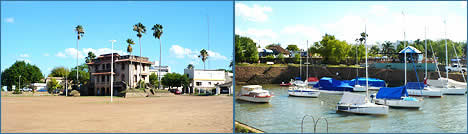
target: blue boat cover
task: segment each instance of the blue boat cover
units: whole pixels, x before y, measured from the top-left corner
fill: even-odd
[[[376,96],[377,99],[401,99],[402,96],[408,96],[407,90],[406,90],[405,86],[400,86],[402,87],[384,87],[379,90]]]
[[[406,87],[408,89],[415,89],[420,90],[424,89],[425,85],[423,82],[407,82]]]
[[[369,86],[376,87],[384,87],[386,86],[385,81],[380,79],[374,78],[368,78],[368,82]],[[366,84],[366,78],[362,77],[358,77],[360,78],[357,78],[357,80],[355,79],[351,79],[353,80],[349,81],[349,85],[351,86],[355,86],[356,85],[356,80],[357,82],[358,85],[365,86]]]
[[[353,86],[350,86],[349,84],[349,80],[348,82],[332,79],[334,78],[326,77],[322,77],[317,84],[314,85],[314,87],[319,89],[320,90],[340,91],[353,91]]]
[[[301,80],[301,77],[295,77],[295,80]]]

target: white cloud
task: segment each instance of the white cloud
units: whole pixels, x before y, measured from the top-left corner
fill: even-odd
[[[28,59],[20,58],[16,60],[19,61],[23,61],[27,63],[31,63],[32,62]]]
[[[8,17],[10,18],[6,18],[5,21],[8,23],[14,23],[15,19],[12,17]]]
[[[370,7],[371,9],[370,8],[370,13],[377,16],[382,16],[386,14],[387,14],[389,9],[385,6],[379,5],[374,5]]]
[[[44,53],[43,56],[47,56],[46,57],[50,56],[49,53]]]
[[[312,26],[307,26],[302,24],[298,24],[296,25],[292,25],[284,27],[283,30],[282,30],[285,35],[283,36],[282,34],[282,37],[286,37],[285,39],[286,42],[282,44],[283,46],[284,47],[288,47],[286,46],[290,44],[294,44],[298,45],[299,48],[305,49],[306,47],[306,40],[310,41],[309,42],[309,47],[311,43],[312,44],[313,41],[317,41],[321,40],[321,36],[322,36],[321,32],[316,28]]]
[[[235,14],[236,16],[240,16],[243,18],[249,20],[247,21],[260,22],[264,22],[268,20],[268,17],[267,12],[272,12],[272,8],[270,7],[257,5],[255,4],[251,7],[241,3],[236,3],[235,6]]]
[[[188,58],[192,60],[192,64],[194,63],[193,60],[198,60],[199,50],[192,50],[188,48],[184,48],[178,45],[172,45],[170,49],[170,53],[171,55],[177,57],[175,58],[183,59]],[[208,59],[211,60],[226,60],[227,62],[228,58],[227,57],[220,54],[220,53],[209,50],[207,50],[209,56]]]
[[[18,57],[23,58],[27,58],[31,57],[27,54],[20,54],[20,56]]]
[[[62,52],[58,52],[56,55],[56,56],[61,58],[65,58],[67,56]]]
[[[224,60],[229,61],[227,57],[222,55],[219,53],[209,50],[207,50],[209,57],[208,59],[215,60]]]
[[[67,48],[63,51],[61,51],[56,54],[57,57],[65,58],[70,57],[76,59],[77,57],[77,52],[78,54],[78,58],[81,59],[85,58],[87,56],[88,52],[92,52],[97,56],[104,54],[112,53],[112,49],[108,48],[101,48],[97,49],[89,48],[84,48],[80,51],[78,51],[74,48]],[[129,54],[126,52],[121,51],[123,50],[115,50],[114,48],[114,53],[119,53],[120,55],[124,55]]]
[[[186,57],[189,58],[193,58],[191,59],[197,58],[197,53],[187,48],[184,48],[178,45],[172,45],[170,49],[170,51],[171,55],[175,56],[177,58],[181,58],[181,59]]]
[[[235,33],[241,36],[243,36],[251,38],[253,41],[262,46],[265,46],[273,43],[278,41],[278,34],[271,29],[262,29],[248,28],[248,29],[244,31],[239,29],[235,29]]]
[[[460,5],[462,8],[466,8],[467,6],[467,1],[462,1],[461,0]]]

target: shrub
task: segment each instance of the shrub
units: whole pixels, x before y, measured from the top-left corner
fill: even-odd
[[[14,94],[22,94],[22,91],[18,90],[20,89],[15,89],[13,93]]]
[[[267,61],[272,61],[276,58],[272,55],[267,55],[269,56],[266,56]]]
[[[80,96],[80,95],[79,91],[75,90],[72,90],[70,94],[72,96],[76,97]]]

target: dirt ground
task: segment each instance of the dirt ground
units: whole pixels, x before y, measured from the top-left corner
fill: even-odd
[[[111,97],[75,97],[53,96],[40,96],[36,97],[1,97],[1,132],[5,133],[38,132],[42,133],[57,132],[74,133],[78,132],[87,133],[112,132],[127,133],[133,132],[140,133],[170,132],[191,133],[205,133],[209,132],[214,133],[233,133],[233,101],[232,96],[184,96],[162,97],[136,98],[126,98],[114,97],[114,103],[109,103]]]

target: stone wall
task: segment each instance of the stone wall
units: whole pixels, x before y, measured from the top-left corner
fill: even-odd
[[[295,77],[297,77],[300,75],[300,71],[299,67],[291,66],[285,67],[235,67],[235,78],[236,84],[279,84],[282,82],[288,82]],[[340,80],[350,80],[356,77],[356,68],[338,67],[324,67],[309,67],[309,77],[331,77]],[[382,69],[369,69],[369,77],[374,78],[384,79],[389,86],[399,86],[403,85],[404,81],[404,70]],[[408,82],[414,82],[418,81],[414,70],[408,70],[407,75]],[[456,74],[452,73],[448,76],[452,79],[459,81],[464,81],[460,73]],[[430,79],[438,79],[438,72],[428,72]],[[418,77],[420,82],[422,82],[424,77],[424,71],[418,71]],[[365,68],[359,68],[359,77],[365,77]],[[302,78],[305,79],[306,77],[306,67],[302,67]],[[441,72],[441,76],[445,76],[445,72]],[[336,75],[337,71],[339,75]]]

